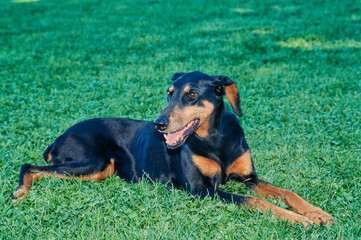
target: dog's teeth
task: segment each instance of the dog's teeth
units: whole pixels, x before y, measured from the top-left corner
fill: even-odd
[[[176,141],[177,142],[178,142],[180,138],[177,134]]]
[[[165,134],[164,133],[164,138],[167,139],[167,135]]]

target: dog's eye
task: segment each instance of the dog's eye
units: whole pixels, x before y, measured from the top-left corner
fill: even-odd
[[[167,91],[167,94],[169,97],[173,95],[171,94],[174,92]]]
[[[188,97],[192,99],[196,98],[196,97],[199,95],[195,92],[192,91],[188,93]]]

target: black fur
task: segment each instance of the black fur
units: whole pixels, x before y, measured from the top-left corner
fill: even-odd
[[[227,175],[226,170],[232,163],[236,159],[249,149],[242,129],[237,118],[225,108],[222,96],[224,95],[224,86],[235,83],[226,76],[216,76],[212,77],[199,72],[190,73],[176,73],[173,78],[174,93],[170,98],[167,106],[157,119],[167,120],[176,106],[182,109],[188,106],[203,106],[202,101],[206,100],[215,106],[209,120],[209,133],[207,137],[203,138],[194,133],[186,140],[184,144],[175,149],[169,149],[166,144],[162,133],[155,128],[153,122],[140,121],[121,118],[97,118],[81,122],[69,128],[44,151],[45,160],[51,155],[52,166],[35,166],[26,164],[21,169],[19,185],[22,185],[25,174],[32,171],[44,171],[75,176],[90,174],[102,171],[110,164],[110,159],[114,159],[116,174],[126,181],[138,182],[143,175],[147,174],[151,179],[166,183],[202,197],[208,195],[212,197],[217,193],[221,199],[228,202],[233,201],[240,204],[244,202],[247,197],[221,191],[217,189],[218,184],[223,184],[231,178],[241,181],[247,180],[247,186],[252,187],[257,185],[258,179],[252,163],[253,170],[250,174],[243,176],[236,174]],[[219,165],[222,170],[213,176],[205,176],[191,159],[194,154],[211,159]],[[198,94],[197,99],[188,99],[182,89],[185,85],[190,85]]]

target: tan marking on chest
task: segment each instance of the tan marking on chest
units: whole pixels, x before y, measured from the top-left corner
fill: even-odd
[[[197,155],[193,155],[192,158],[192,160],[197,167],[201,172],[204,175],[210,177],[214,176],[216,174],[220,174],[221,172],[221,168],[215,161],[205,157]]]
[[[233,174],[231,173],[238,174],[239,174],[243,176],[249,175],[253,170],[251,156],[250,150],[247,150],[244,154],[239,157],[227,168],[226,173],[228,175]]]

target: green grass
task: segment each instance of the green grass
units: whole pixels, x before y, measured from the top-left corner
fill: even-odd
[[[262,239],[361,239],[361,165],[360,161],[361,147],[361,1],[295,1],[278,0],[256,1],[164,1],[160,0],[140,1],[67,1],[28,1],[0,1],[0,239],[73,239]],[[225,74],[238,83],[244,115],[240,120],[252,150],[257,172],[263,179],[298,193],[308,201],[332,214],[337,221],[332,228],[316,228],[306,229],[283,222],[268,214],[263,215],[208,199],[200,201],[178,190],[168,191],[163,185],[143,183],[131,185],[113,177],[103,182],[86,182],[43,179],[35,184],[27,200],[18,204],[9,203],[8,197],[16,187],[20,166],[25,163],[44,165],[42,151],[67,128],[79,121],[95,117],[122,117],[153,120],[166,104],[166,89],[174,72],[199,70],[211,74]],[[235,182],[223,188],[236,193],[253,194],[241,184]]]

